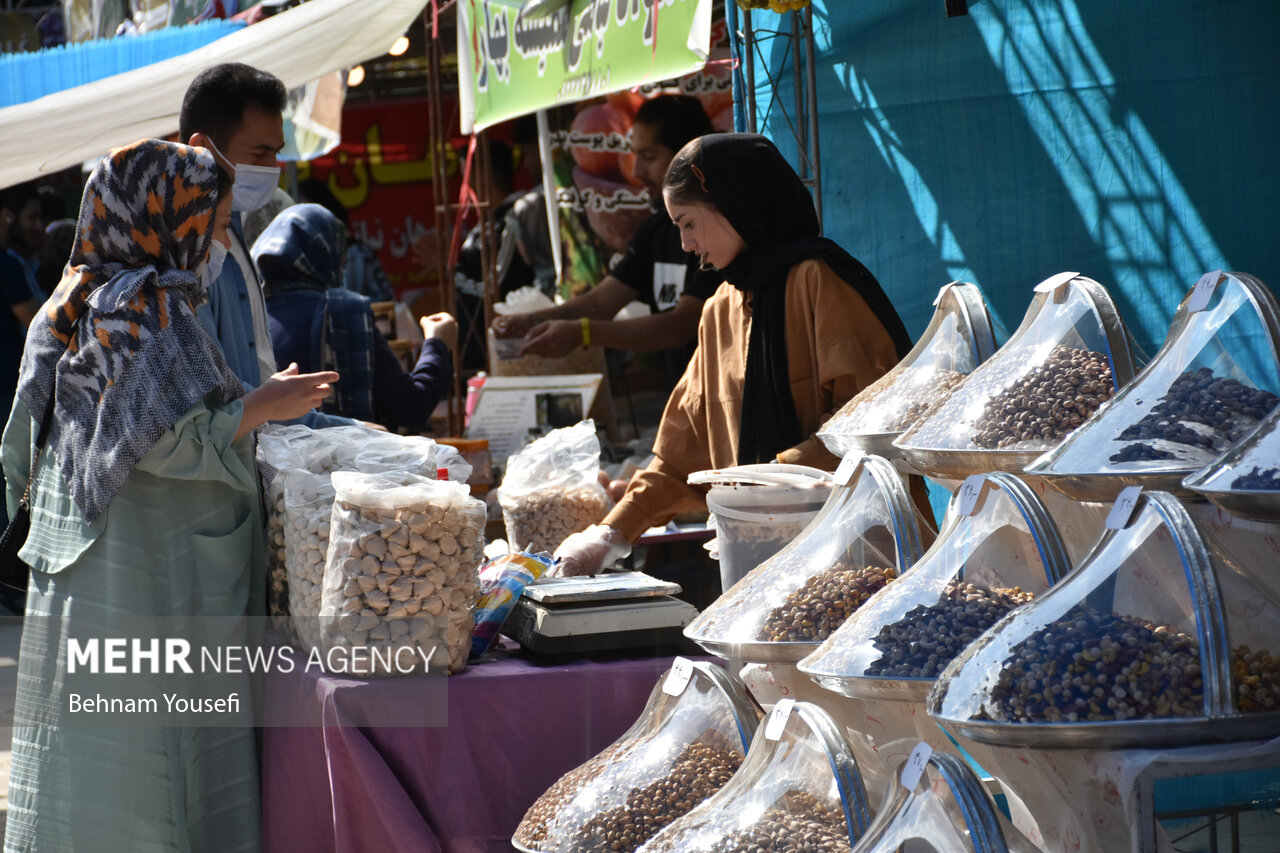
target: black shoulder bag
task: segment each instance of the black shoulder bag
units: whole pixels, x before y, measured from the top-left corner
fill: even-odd
[[[18,553],[27,540],[30,527],[30,502],[33,483],[42,449],[47,440],[53,418],[54,390],[50,388],[50,395],[32,455],[28,480],[16,512],[0,537],[0,585],[25,594],[28,585],[29,567],[19,558]]]

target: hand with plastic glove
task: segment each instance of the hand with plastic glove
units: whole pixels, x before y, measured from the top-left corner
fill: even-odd
[[[565,577],[597,574],[603,569],[630,554],[632,545],[618,529],[602,524],[598,524],[568,537],[557,549],[554,555],[556,561],[549,575],[555,577]]]

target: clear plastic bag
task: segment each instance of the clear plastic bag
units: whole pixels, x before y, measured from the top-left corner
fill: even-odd
[[[950,395],[893,441],[913,467],[932,476],[955,479],[996,469],[1017,472],[1080,425],[1133,376],[1134,365],[1127,331],[1108,293],[1096,281],[1071,273],[1063,273],[1039,285],[1021,325],[1001,348],[954,389]]]
[[[1179,492],[1184,477],[1205,466],[1251,432],[1280,402],[1280,327],[1280,304],[1261,281],[1242,273],[1208,273],[1184,296],[1161,350],[1139,375],[1065,442],[1030,465],[1029,473],[1044,477],[1073,498],[1088,500],[1111,500],[1127,484]]]
[[[847,458],[836,473],[836,487],[819,513],[795,540],[743,577],[685,629],[685,635],[715,654],[741,660],[795,662],[814,650],[874,593],[911,566],[923,551],[919,518],[901,475],[884,458],[858,455]]]
[[[847,853],[871,821],[866,792],[855,760],[837,724],[817,705],[783,698],[761,724],[742,767],[719,792],[652,838],[641,850],[645,853],[782,853],[798,849],[828,853]],[[804,839],[804,847],[795,846],[797,839]]]
[[[593,420],[587,419],[574,426],[554,430],[510,457],[499,495],[510,547],[517,551],[552,554],[567,537],[601,521],[612,506],[607,494],[599,482],[600,448]]]
[[[369,473],[401,471],[435,479],[438,467],[445,467],[451,480],[466,482],[472,468],[454,448],[446,447],[420,436],[402,436],[354,426],[318,430],[298,425],[266,424],[258,434],[257,456],[265,487],[268,560],[268,607],[273,625],[289,640],[297,639],[290,602],[288,553],[286,546],[286,512],[282,474],[297,472],[325,475],[337,470],[355,470]],[[319,612],[317,599],[303,607],[309,626]],[[310,579],[314,567],[300,563],[291,570]],[[325,507],[323,521],[327,523],[329,509]],[[314,638],[312,627],[306,627],[308,636]]]
[[[287,469],[279,473],[273,482],[279,486],[283,500],[283,528],[285,579],[288,585],[281,595],[287,603],[294,639],[304,648],[311,649],[320,646],[320,619],[321,597],[329,539],[334,490],[328,474],[314,474],[304,469]],[[271,582],[273,589],[279,579],[273,575]]]
[[[1010,474],[999,472],[968,478],[951,501],[937,541],[904,578],[874,596],[799,665],[801,670],[829,689],[857,698],[923,701],[932,682],[952,659],[1012,609],[1043,593],[1071,569],[1065,547],[1052,520],[1030,488]]]
[[[942,288],[935,302],[936,310],[927,328],[915,346],[898,365],[851,399],[819,429],[818,436],[832,453],[842,457],[856,448],[891,458],[899,455],[890,441],[942,400],[962,380],[995,351],[995,339],[985,301],[975,285],[965,282],[952,282]]]
[[[562,777],[530,807],[512,839],[515,847],[523,851],[576,851],[580,853],[628,853],[721,788],[741,765],[760,715],[739,681],[714,664],[678,658],[654,688],[644,712],[631,728],[599,755]]]
[[[326,656],[334,649],[364,649],[369,655],[353,657],[347,671],[357,675],[382,675],[443,670],[461,672],[469,655],[473,625],[471,609],[477,593],[477,569],[483,557],[484,503],[471,497],[465,484],[436,481],[410,475],[339,473],[332,475],[334,494],[330,536],[325,571],[320,626]]]

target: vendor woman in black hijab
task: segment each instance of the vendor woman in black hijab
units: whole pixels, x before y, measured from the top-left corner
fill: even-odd
[[[843,404],[897,363],[912,346],[900,317],[872,273],[835,243],[819,236],[819,224],[810,195],[781,154],[765,137],[752,134],[717,134],[692,140],[673,159],[662,186],[666,209],[680,231],[683,248],[720,273],[724,281],[703,308],[695,354],[666,406],[656,442],[654,461],[631,480],[625,496],[600,525],[569,538],[558,551],[561,574],[591,574],[629,552],[631,544],[650,526],[663,524],[680,512],[705,508],[705,490],[687,484],[688,474],[704,469],[777,460],[833,470],[838,461],[815,436],[820,425]]]

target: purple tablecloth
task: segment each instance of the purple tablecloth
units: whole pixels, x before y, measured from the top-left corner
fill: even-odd
[[[411,853],[511,851],[510,838],[528,806],[560,776],[613,742],[639,715],[658,677],[670,666],[670,657],[540,666],[514,656],[501,656],[498,661],[474,666],[447,681],[448,727],[345,727],[265,728],[263,750],[264,853],[381,851]],[[301,668],[289,677],[272,679],[267,688],[268,707],[282,703],[312,703],[325,720],[344,719],[347,706],[403,711],[406,716],[440,696],[438,680],[408,678],[362,681],[310,674]]]

